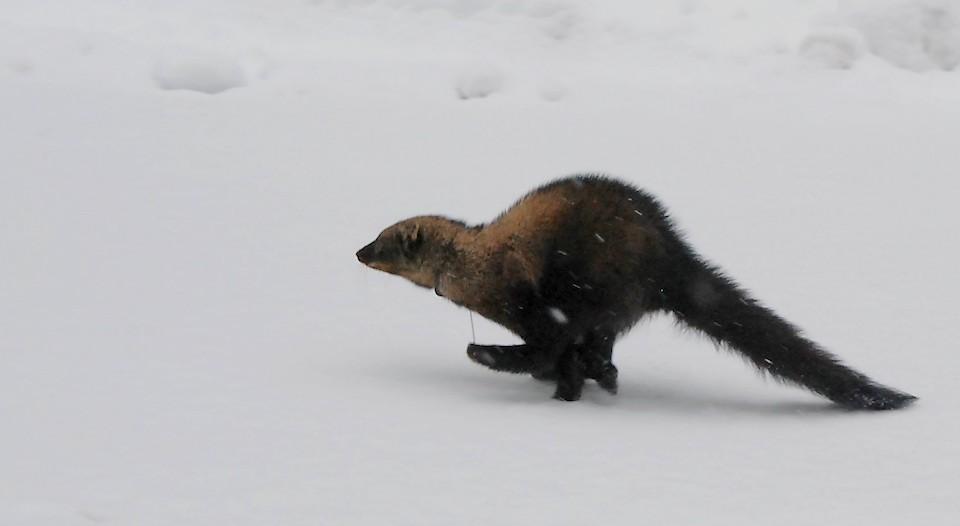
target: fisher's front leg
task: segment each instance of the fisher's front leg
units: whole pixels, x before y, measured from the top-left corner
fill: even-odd
[[[536,379],[544,381],[558,381],[559,375],[556,366],[538,370],[538,365],[546,361],[545,351],[527,344],[515,345],[491,345],[469,344],[467,354],[472,361],[496,371],[520,374],[530,374]],[[578,357],[565,357],[567,361],[578,361],[583,368],[584,378],[595,380],[600,387],[612,394],[616,394],[618,387],[618,370],[611,361],[614,337],[595,333],[590,333],[583,343],[572,345]],[[572,363],[566,363],[564,367],[571,368]]]
[[[527,344],[513,345],[491,345],[469,344],[467,350],[468,357],[473,361],[496,371],[527,374],[533,373],[538,364],[542,362],[542,351],[531,347]]]
[[[466,350],[470,359],[493,370],[514,373],[526,373],[542,378],[550,375],[558,383],[554,398],[567,401],[577,400],[581,397],[585,374],[585,364],[581,354],[581,346],[560,341],[554,343],[533,345],[527,344],[502,346],[470,344]]]

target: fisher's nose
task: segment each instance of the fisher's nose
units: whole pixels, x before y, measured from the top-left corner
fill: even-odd
[[[370,262],[372,259],[374,251],[374,243],[370,243],[359,250],[356,254],[357,259],[362,263],[366,264]]]

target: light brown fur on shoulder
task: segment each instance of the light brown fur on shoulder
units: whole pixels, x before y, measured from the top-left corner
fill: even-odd
[[[489,252],[502,252],[504,259],[504,271],[511,278],[525,280],[534,285],[539,282],[546,255],[546,245],[561,226],[560,218],[569,211],[574,201],[568,196],[569,190],[563,187],[559,187],[548,190],[536,191],[527,195],[481,230],[477,239],[478,244],[487,247]]]

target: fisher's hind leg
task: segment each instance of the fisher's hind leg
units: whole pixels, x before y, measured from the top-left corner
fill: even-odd
[[[618,390],[618,370],[612,362],[612,355],[615,338],[612,334],[599,331],[595,331],[588,334],[582,346],[581,353],[586,377],[595,380],[599,386],[611,394],[616,394]]]

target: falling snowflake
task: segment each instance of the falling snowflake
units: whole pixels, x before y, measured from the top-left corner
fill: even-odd
[[[569,320],[565,313],[559,309],[555,307],[551,307],[547,309],[549,314],[558,324],[568,324]]]

